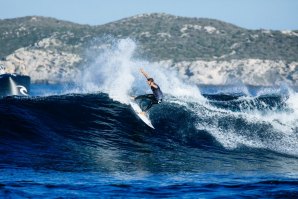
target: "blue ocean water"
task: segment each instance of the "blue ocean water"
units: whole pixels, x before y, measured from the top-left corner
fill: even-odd
[[[46,85],[36,84],[31,86],[31,97],[5,97],[0,99],[0,198],[80,198],[84,197],[117,198],[223,198],[298,198],[298,128],[297,91],[284,88],[241,86],[199,86],[203,99],[193,99],[167,95],[163,103],[152,108],[149,114],[155,130],[148,127],[138,119],[128,104],[115,100],[110,93],[100,92],[79,92],[70,85]]]

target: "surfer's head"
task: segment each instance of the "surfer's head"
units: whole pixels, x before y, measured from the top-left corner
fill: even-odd
[[[150,82],[154,82],[153,78],[148,78],[147,81]]]
[[[151,85],[151,83],[154,82],[153,78],[149,78],[148,77],[147,82],[149,85],[150,87]]]

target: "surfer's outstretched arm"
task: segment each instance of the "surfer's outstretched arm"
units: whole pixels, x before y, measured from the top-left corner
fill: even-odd
[[[149,75],[142,69],[144,68],[140,68],[140,71],[145,77],[147,80],[149,77]]]

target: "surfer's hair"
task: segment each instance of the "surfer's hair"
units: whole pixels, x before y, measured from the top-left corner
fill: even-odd
[[[153,78],[148,78],[147,81],[151,81],[154,82]]]

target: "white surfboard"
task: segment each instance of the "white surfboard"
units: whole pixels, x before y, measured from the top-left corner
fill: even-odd
[[[137,103],[131,101],[130,104],[133,109],[139,118],[146,124],[150,127],[154,129],[154,128],[148,116],[146,115],[141,114],[142,110],[141,109]]]

